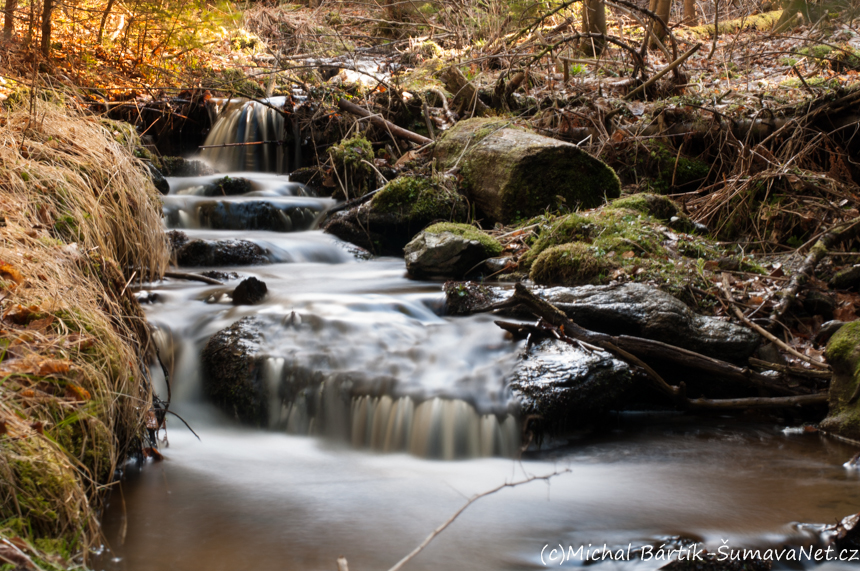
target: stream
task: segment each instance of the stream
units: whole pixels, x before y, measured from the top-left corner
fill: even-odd
[[[521,431],[505,379],[522,345],[506,339],[488,315],[446,318],[441,283],[408,279],[402,258],[363,259],[351,246],[315,229],[314,221],[336,201],[313,196],[286,177],[246,169],[282,170],[286,158],[277,154],[253,155],[240,148],[208,157],[252,182],[253,190],[240,196],[204,197],[206,185],[224,176],[168,179],[172,190],[164,198],[165,226],[201,240],[251,240],[266,249],[270,265],[193,269],[229,272],[222,287],[175,279],[148,285],[140,294],[171,377],[172,409],[190,423],[200,440],[171,416],[164,461],[129,467],[102,520],[107,544],[94,565],[102,570],[335,570],[338,556],[347,557],[351,571],[389,569],[474,495],[505,483],[561,472],[547,481],[534,481],[481,498],[404,568],[409,570],[454,569],[487,570],[584,566],[582,558],[548,559],[550,550],[606,545],[614,550],[688,546],[697,542],[714,551],[726,543],[734,548],[809,544],[821,525],[860,511],[860,475],[842,466],[856,451],[850,446],[799,430],[728,416],[692,417],[677,413],[622,413],[604,431],[551,441],[520,455]],[[212,335],[247,315],[261,318],[266,382],[276,383],[301,371],[361,376],[352,402],[301,393],[290,405],[272,402],[268,429],[242,427],[203,400],[200,353]],[[207,144],[264,139],[284,128],[279,118],[250,104],[234,108],[214,127]],[[267,283],[268,295],[259,305],[233,306],[227,293],[250,275]],[[667,562],[654,556],[592,563],[612,569],[657,569]],[[158,394],[168,394],[162,374],[152,371]],[[829,562],[816,569],[854,568],[856,564]],[[249,219],[268,221],[249,230]],[[254,218],[264,204],[266,215]]]

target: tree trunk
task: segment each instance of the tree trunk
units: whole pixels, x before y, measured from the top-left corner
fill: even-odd
[[[604,198],[614,198],[620,196],[620,182],[612,169],[572,144],[565,143],[518,128],[511,128],[507,119],[472,119],[459,122],[437,141],[434,155],[441,169],[459,168],[468,189],[470,199],[490,220],[506,223],[540,214],[548,207],[555,207],[561,202],[571,209],[595,207],[603,203]]]
[[[600,0],[583,0],[582,5],[582,12],[583,28],[587,33],[606,34],[607,29],[606,27],[605,4]],[[604,39],[586,38],[581,42],[581,48],[584,53],[591,56],[598,56],[603,52],[605,45]]]
[[[7,40],[12,38],[14,23],[14,13],[17,6],[17,0],[6,0],[4,12],[4,25],[3,38]]]
[[[650,9],[655,12],[668,26],[671,8],[671,0],[651,0],[649,6]],[[653,31],[654,35],[662,42],[667,34],[667,30],[662,24],[655,22],[654,24]],[[653,47],[657,47],[655,42],[652,37],[651,44]]]
[[[41,33],[41,50],[43,55],[46,59],[50,56],[51,42],[51,17],[53,9],[53,0],[44,0],[42,16]]]
[[[101,18],[100,25],[97,38],[97,42],[100,44],[102,43],[104,30],[107,20],[114,4],[115,0],[109,0]]]
[[[786,2],[783,2],[784,9],[782,14],[774,29],[774,33],[782,32],[790,26],[792,25],[793,19],[799,11],[810,22],[808,5],[806,0],[790,0]]]
[[[698,26],[698,20],[696,10],[696,4],[695,0],[684,0],[684,24],[688,26]]]

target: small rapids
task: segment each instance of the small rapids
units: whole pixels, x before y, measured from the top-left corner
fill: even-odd
[[[700,542],[715,550],[724,539],[736,546],[802,544],[810,533],[795,522],[827,522],[860,510],[859,475],[841,468],[854,450],[811,434],[783,433],[784,426],[765,426],[718,418],[707,421],[676,415],[619,415],[614,430],[567,441],[544,442],[544,449],[519,452],[524,439],[516,403],[505,387],[522,344],[507,339],[489,316],[446,317],[440,283],[407,279],[402,258],[367,258],[351,246],[315,229],[320,216],[335,203],[276,173],[290,170],[289,149],[277,144],[206,148],[202,157],[227,174],[169,180],[171,191],[164,199],[165,227],[183,231],[189,240],[253,242],[264,250],[266,265],[182,268],[199,273],[214,271],[223,286],[174,279],[149,285],[140,294],[171,382],[172,409],[192,425],[200,442],[171,417],[166,461],[130,471],[104,518],[108,549],[96,560],[96,569],[137,571],[150,569],[298,571],[335,569],[337,556],[346,556],[353,571],[390,568],[473,495],[523,477],[570,469],[550,480],[504,490],[477,502],[406,568],[413,570],[462,569],[483,570],[544,568],[540,553],[545,546],[638,546]],[[254,317],[264,382],[271,387],[267,428],[241,427],[203,400],[201,352],[213,334],[249,316]],[[261,102],[221,101],[207,145],[283,140],[284,122],[280,114]],[[233,306],[228,294],[247,276],[266,282],[268,295],[259,305]],[[247,179],[250,191],[234,196],[216,195],[211,189],[224,177]],[[658,569],[666,561],[595,562],[605,568]],[[160,396],[168,395],[165,380],[156,366],[152,373]],[[564,567],[582,567],[583,561],[569,561]],[[818,569],[848,568],[826,563]]]

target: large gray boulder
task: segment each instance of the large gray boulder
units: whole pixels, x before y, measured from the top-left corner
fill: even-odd
[[[712,357],[733,362],[742,361],[752,355],[760,341],[758,334],[745,327],[714,317],[700,315],[672,296],[652,286],[635,282],[615,285],[545,288],[534,288],[534,292],[563,311],[574,321],[585,328],[612,335],[626,335],[656,340]],[[449,284],[446,288],[446,297],[450,314],[465,314],[478,312],[509,297],[513,290],[483,286],[479,288]]]
[[[271,262],[266,249],[256,243],[246,240],[224,240],[212,241],[195,239],[191,241],[185,233],[174,230],[169,232],[172,253],[178,266],[185,267],[203,267],[242,266],[264,264]]]
[[[572,144],[552,139],[512,125],[509,120],[474,118],[457,122],[435,145],[434,156],[444,170],[459,166],[471,199],[494,221],[506,223],[540,214],[548,208],[554,209],[563,204],[568,207],[594,208],[608,199],[620,197],[620,182],[613,169]]]

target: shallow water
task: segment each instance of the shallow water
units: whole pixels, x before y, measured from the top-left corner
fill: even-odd
[[[206,229],[199,222],[200,189],[219,176],[171,180],[171,195],[165,198],[166,226],[183,228],[192,240],[247,239],[266,247],[272,265],[215,269],[241,274],[219,286],[173,280],[145,287],[146,313],[156,328],[161,356],[171,374],[172,410],[186,418],[201,437],[197,440],[172,416],[164,462],[128,467],[128,477],[112,495],[103,521],[108,545],[95,567],[107,570],[334,570],[337,556],[346,556],[352,571],[388,569],[474,495],[505,483],[560,472],[550,479],[501,490],[476,502],[405,568],[410,570],[451,569],[489,570],[542,568],[552,548],[607,545],[621,549],[700,542],[710,548],[810,543],[814,531],[797,523],[829,523],[860,510],[860,475],[841,466],[856,450],[816,435],[730,417],[689,418],[681,415],[618,414],[615,429],[552,443],[519,457],[520,429],[506,381],[521,345],[506,339],[489,316],[445,318],[441,283],[408,280],[402,258],[361,259],[350,246],[316,230],[286,232]],[[274,387],[299,370],[320,372],[327,380],[318,391],[288,403],[272,400],[269,431],[239,427],[202,401],[199,354],[212,334],[251,314],[260,317],[266,380]],[[234,204],[267,201],[286,212],[294,206],[317,214],[332,204],[273,174],[230,173],[252,179],[254,190],[250,195],[217,199]],[[264,280],[270,293],[261,305],[235,307],[228,294],[247,275]],[[666,561],[640,560],[599,563],[606,568],[657,569]],[[158,370],[152,372],[159,394],[168,394]],[[343,375],[360,380],[349,386],[335,382]],[[229,112],[235,125],[242,109]],[[583,566],[577,557],[563,565]]]
[[[449,462],[425,460],[402,454],[379,454],[354,450],[325,440],[237,428],[200,407],[178,407],[200,433],[200,442],[172,421],[167,460],[132,473],[119,494],[114,495],[104,524],[117,562],[102,565],[103,569],[183,569],[334,570],[337,556],[346,556],[352,570],[388,569],[473,495],[507,482],[568,469],[548,482],[537,481],[478,500],[406,568],[415,570],[448,569],[525,569],[542,567],[540,556],[543,546],[615,545],[657,545],[679,537],[702,541],[715,550],[725,538],[734,547],[775,545],[804,536],[791,522],[828,522],[858,510],[860,495],[858,476],[840,466],[854,450],[811,434],[783,434],[780,427],[746,424],[735,419],[692,420],[681,417],[654,418],[620,417],[618,429],[515,461],[496,457]],[[666,562],[603,563],[620,568],[654,569]],[[117,535],[127,525],[125,544]]]

